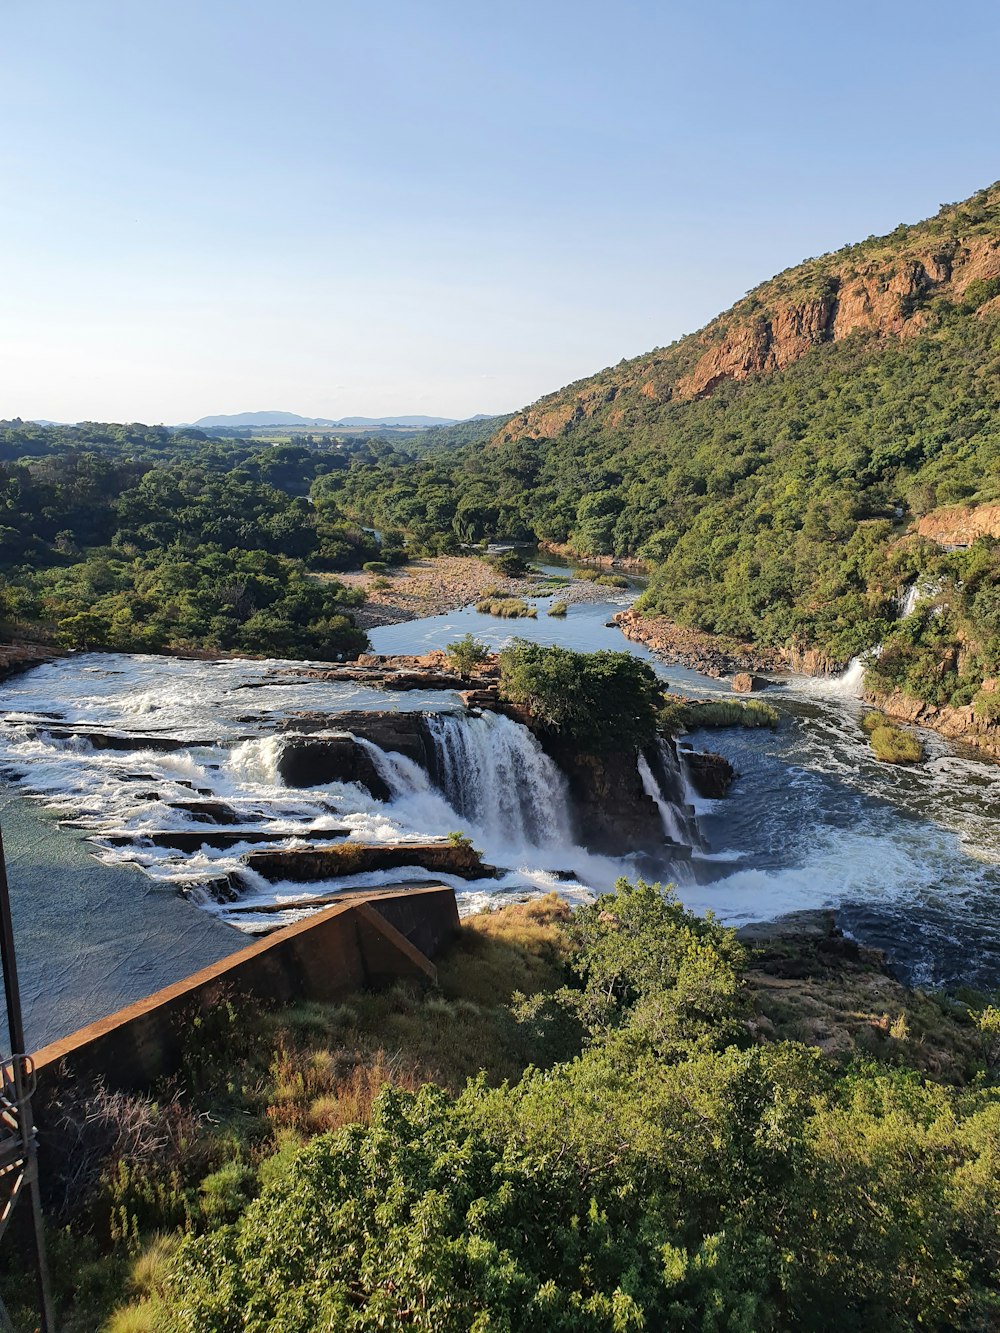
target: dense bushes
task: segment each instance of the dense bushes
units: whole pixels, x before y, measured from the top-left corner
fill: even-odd
[[[380,553],[375,537],[345,520],[332,503],[309,504],[309,484],[328,465],[321,452],[299,447],[261,451],[183,439],[175,445],[144,428],[103,437],[96,429],[81,432],[89,450],[67,446],[64,431],[54,431],[60,446],[0,467],[0,565],[6,571],[0,589],[0,615],[10,623],[34,622],[34,634],[50,634],[67,647],[132,649],[193,648],[324,658],[351,657],[366,646],[366,636],[355,628],[350,612],[363,598],[335,582],[321,583],[309,573],[354,566]],[[34,431],[8,429],[7,442],[41,448]],[[135,439],[135,457],[122,452]]]
[[[583,1039],[575,1054],[497,1086],[475,1078],[455,1097],[435,1088],[385,1092],[374,1101],[367,1124],[338,1129],[266,1163],[259,1198],[238,1208],[235,1223],[207,1225],[183,1241],[140,1326],[176,1333],[312,1332],[321,1329],[576,1331],[660,1329],[755,1333],[930,1330],[978,1330],[990,1326],[1000,1305],[1000,1097],[983,1078],[962,1089],[929,1082],[904,1065],[869,1061],[839,1071],[816,1051],[792,1042],[755,1040],[743,978],[747,960],[731,932],[688,913],[655,886],[621,884],[615,893],[577,911],[567,924],[569,974],[565,984],[516,1001],[523,1023],[535,1028],[561,1009],[573,1015]]]
[[[528,710],[537,723],[556,735],[587,749],[610,749],[644,745],[654,737],[663,689],[651,668],[630,653],[605,651],[580,653],[556,647],[546,647],[519,640],[499,654],[501,695],[507,700]]]

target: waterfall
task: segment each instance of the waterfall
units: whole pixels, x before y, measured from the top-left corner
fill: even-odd
[[[427,719],[428,731],[434,747],[439,784],[452,807],[475,827],[492,845],[507,844],[514,852],[546,846],[570,847],[573,843],[567,785],[564,776],[526,727],[499,714],[487,713],[477,717],[442,712]]]
[[[896,599],[899,618],[904,619],[913,613],[921,597],[921,591],[918,582],[914,583],[900,590]]]
[[[878,648],[874,652],[853,658],[842,673],[832,676],[814,676],[795,678],[788,687],[796,692],[821,698],[862,699],[864,677],[869,657],[878,653]]]
[[[638,768],[644,791],[657,804],[666,837],[672,842],[680,846],[696,848],[702,844],[689,794],[689,787],[674,745],[661,739],[657,743],[652,762],[641,750],[637,758]]]

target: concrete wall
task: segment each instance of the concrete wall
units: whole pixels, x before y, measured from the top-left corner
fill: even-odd
[[[197,1014],[208,1010],[224,996],[245,994],[269,1002],[336,998],[359,988],[378,987],[400,978],[430,979],[436,974],[430,961],[455,934],[459,924],[454,891],[445,885],[416,886],[345,894],[344,901],[301,922],[275,932],[260,941],[34,1053],[38,1087],[36,1115],[43,1123],[46,1098],[68,1075],[85,1082],[101,1077],[109,1088],[136,1090],[179,1068],[185,1031]]]

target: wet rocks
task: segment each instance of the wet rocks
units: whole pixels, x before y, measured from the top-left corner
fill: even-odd
[[[389,787],[380,773],[371,752],[359,741],[367,741],[383,752],[400,754],[425,769],[430,769],[434,761],[434,748],[428,732],[426,715],[420,712],[384,711],[365,712],[355,711],[334,715],[302,714],[289,724],[298,734],[290,735],[283,745],[277,766],[282,780],[289,786],[308,787],[336,782],[354,782],[364,786],[377,800],[386,801],[392,796]],[[320,731],[328,732],[335,727],[337,734],[313,734]]]
[[[470,682],[458,672],[443,652],[437,651],[422,655],[392,655],[362,654],[355,663],[319,668],[300,668],[292,675],[282,672],[245,685],[238,688],[255,688],[313,680],[328,682],[350,682],[378,689],[398,691],[460,689]]]
[[[170,807],[183,813],[194,819],[199,819],[216,825],[233,825],[239,823],[239,818],[234,808],[221,800],[195,799],[186,799],[170,802]]]
[[[710,752],[701,752],[685,749],[683,753],[683,759],[689,779],[696,792],[705,799],[715,800],[725,798],[732,783],[738,775],[732,765],[724,756]]]
[[[277,762],[277,770],[283,782],[288,786],[305,788],[337,782],[356,783],[366,788],[375,799],[384,802],[391,798],[390,788],[379,773],[371,754],[351,736],[319,737],[300,737],[290,737],[283,747]]]
[[[657,805],[643,788],[634,749],[600,754],[585,752],[541,734],[539,739],[568,781],[576,838],[587,850],[610,855],[620,855],[631,850],[652,852],[661,851],[665,844],[663,824]]]
[[[247,867],[271,882],[311,882],[389,869],[420,867],[438,873],[447,873],[471,880],[497,876],[496,868],[483,864],[480,853],[474,847],[448,842],[413,842],[375,845],[347,842],[324,848],[251,852],[246,859]]]
[[[144,831],[133,833],[99,834],[99,840],[113,847],[125,847],[144,842],[156,847],[189,853],[196,852],[206,845],[220,851],[242,844],[258,844],[277,843],[292,836],[307,837],[312,841],[324,841],[349,836],[350,830],[346,828],[297,833],[258,829],[205,827],[193,829]]]
[[[739,672],[733,676],[730,683],[732,691],[736,693],[748,693],[757,692],[768,687],[770,682],[764,678],[748,672]]]
[[[0,682],[36,666],[43,665],[65,655],[65,651],[52,646],[29,643],[0,644]]]

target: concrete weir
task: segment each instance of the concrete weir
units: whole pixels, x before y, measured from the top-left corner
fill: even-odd
[[[42,1048],[33,1055],[38,1085],[38,1111],[43,1125],[45,1103],[66,1079],[89,1082],[100,1078],[109,1089],[139,1090],[180,1069],[185,1031],[197,1015],[207,1011],[223,997],[249,996],[269,1002],[334,999],[361,988],[378,988],[400,979],[434,980],[437,974],[432,960],[457,933],[459,922],[454,890],[446,885],[412,884],[342,893],[335,904],[303,921],[270,933],[266,938],[147,997]]]

